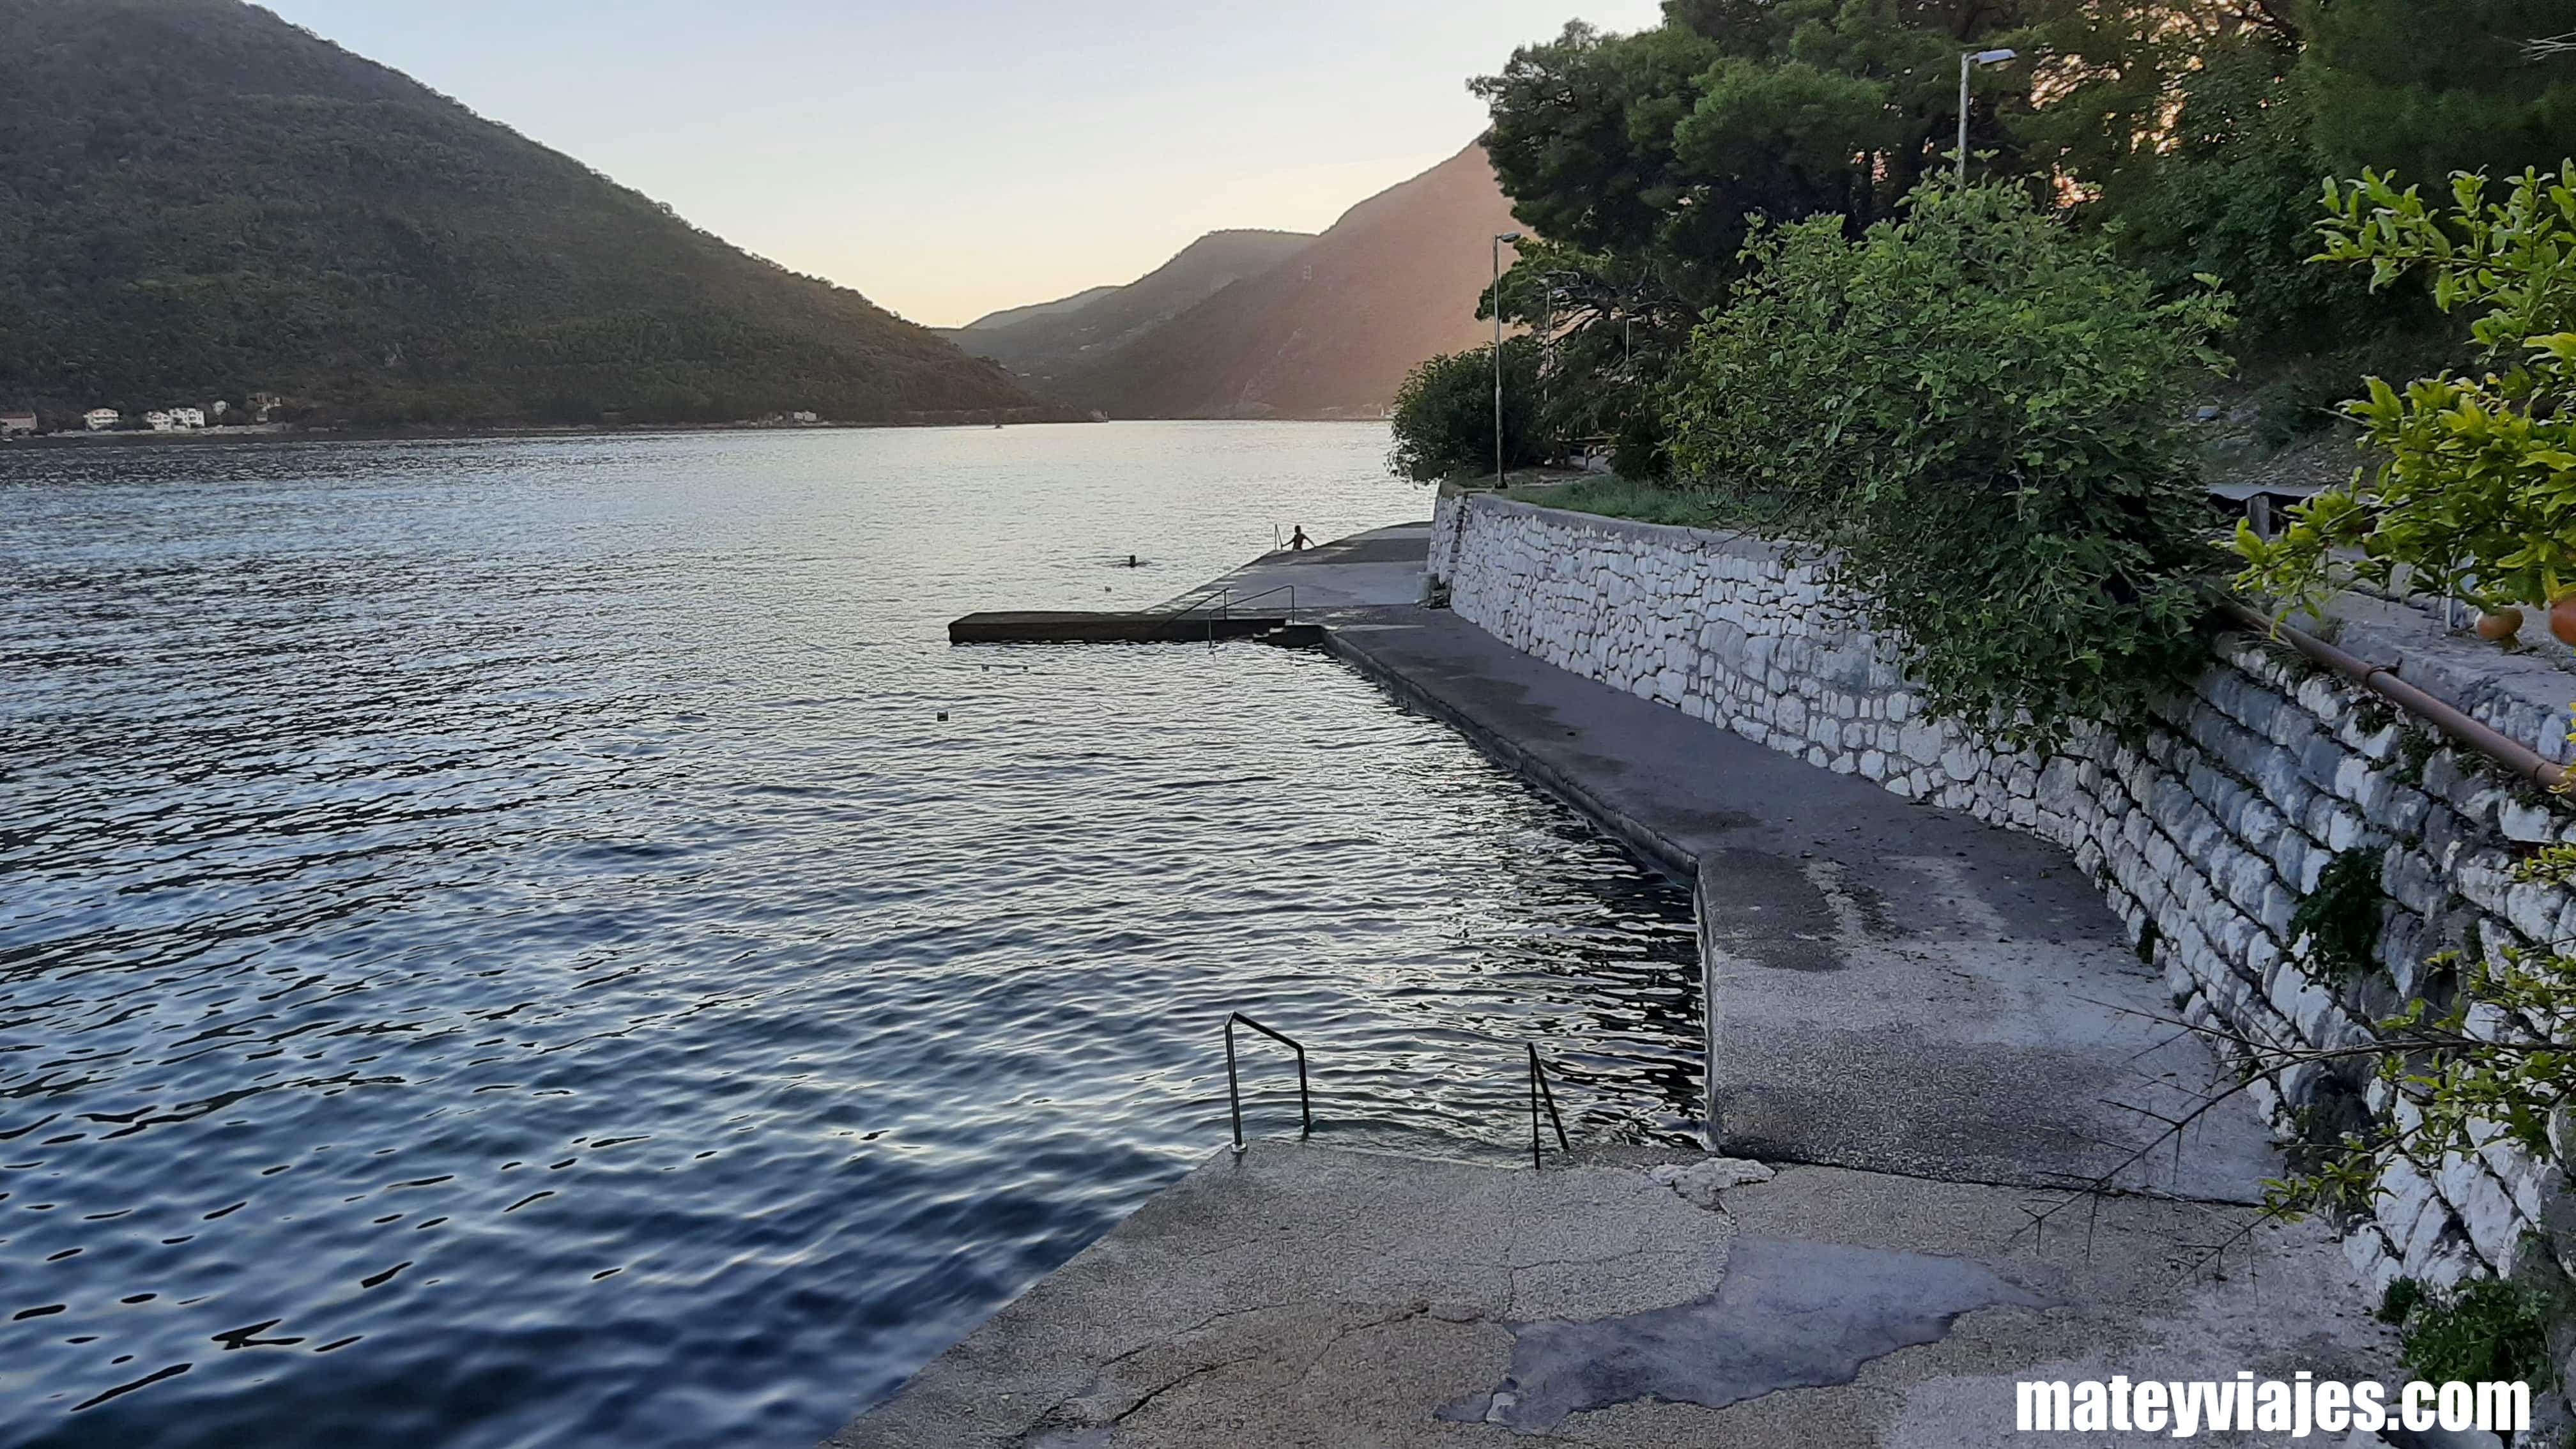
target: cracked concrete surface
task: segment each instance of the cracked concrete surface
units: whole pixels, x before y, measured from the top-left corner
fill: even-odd
[[[837,1449],[1195,1449],[1199,1446],[1601,1445],[1957,1445],[2010,1439],[2014,1380],[2040,1370],[2199,1377],[2310,1368],[2321,1376],[2378,1377],[2393,1353],[2330,1240],[2314,1227],[2264,1226],[2227,1253],[2218,1276],[2190,1266],[2252,1219],[2241,1205],[2111,1196],[2032,1232],[2029,1216],[2065,1194],[1801,1165],[1714,1192],[1716,1209],[1696,1205],[1640,1161],[1516,1171],[1280,1143],[1214,1158],[994,1318],[829,1443]],[[1480,1404],[1489,1412],[1440,1417],[1442,1408]],[[1498,1388],[1516,1397],[1495,1416]]]
[[[1690,1303],[1599,1319],[1515,1324],[1511,1374],[1498,1389],[1441,1409],[1439,1417],[1462,1423],[1498,1423],[1529,1432],[1551,1432],[1573,1413],[1651,1400],[1719,1408],[1786,1389],[1849,1384],[1864,1365],[1905,1347],[1936,1342],[1967,1311],[2005,1304],[2040,1306],[2047,1301],[1968,1259],[1799,1240],[1738,1236],[1717,1293]]]

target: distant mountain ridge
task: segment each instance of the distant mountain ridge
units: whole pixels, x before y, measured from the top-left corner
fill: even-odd
[[[990,313],[959,328],[934,330],[946,335],[995,330],[1040,317],[1068,313],[1122,289],[1114,283],[1094,287],[1051,302],[1032,304]]]
[[[752,258],[640,195],[415,83],[239,0],[0,0],[0,408],[148,407],[265,391],[303,402],[326,416],[371,422],[722,421],[798,409],[862,423],[1040,415],[1032,397],[1006,374],[846,289]]]
[[[1318,239],[1310,234],[1261,230],[1227,230],[1204,235],[1152,272],[1127,285],[1097,289],[1054,303],[996,313],[947,335],[978,356],[994,359],[1043,394],[1087,407],[1097,406],[1094,374],[1110,358],[1145,334],[1246,278],[1259,275],[1301,253]]]
[[[1129,299],[1219,239],[1283,233],[1215,233],[1141,281],[1069,308],[987,331],[979,323],[951,336],[1005,366],[1042,396],[1119,418],[1322,418],[1379,416],[1410,369],[1431,356],[1475,347],[1490,336],[1474,316],[1491,273],[1491,237],[1518,229],[1481,146],[1472,144],[1435,168],[1354,206],[1329,228],[1177,308],[1164,305],[1180,288]]]

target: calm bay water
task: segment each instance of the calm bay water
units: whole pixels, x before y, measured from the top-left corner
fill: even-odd
[[[809,1445],[1227,1139],[1220,1022],[1240,1007],[1308,1041],[1322,1140],[1506,1159],[1525,1148],[1518,1043],[1541,1039],[1561,1065],[1570,1129],[1587,1142],[1680,1138],[1694,1110],[1700,1025],[1686,900],[1576,822],[1327,658],[1252,645],[950,650],[940,626],[973,608],[1137,605],[1172,595],[1271,546],[1274,525],[1324,537],[1428,514],[1428,497],[1384,476],[1379,426],[1138,423],[1090,427],[0,452],[0,1445]],[[1293,1079],[1258,1048],[1246,1056],[1256,1131],[1294,1127]]]

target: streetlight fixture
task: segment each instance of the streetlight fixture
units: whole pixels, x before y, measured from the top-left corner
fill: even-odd
[[[1501,273],[1500,250],[1505,243],[1516,244],[1524,238],[1522,232],[1515,231],[1494,235],[1493,240],[1493,290],[1491,294],[1495,323],[1494,358],[1494,419],[1496,470],[1496,490],[1506,487],[1504,432],[1503,318],[1499,286]]]
[[[1961,53],[1958,125],[1957,180],[1963,188],[1967,181],[1969,137],[1970,79],[1973,67],[2006,63],[2018,58],[2018,52],[2008,47]]]

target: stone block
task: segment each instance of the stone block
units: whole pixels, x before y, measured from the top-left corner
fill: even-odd
[[[2435,807],[2431,799],[2420,791],[2383,777],[2389,787],[2382,803],[2372,812],[2375,822],[2391,834],[2403,838],[2420,837]]]
[[[2515,881],[2505,891],[2505,916],[2517,932],[2536,942],[2551,941],[2557,932],[2564,896],[2557,888],[2533,882]]]
[[[2428,916],[2439,910],[2448,899],[2449,889],[2436,872],[2431,861],[2418,851],[2400,848],[2388,851],[2383,862],[2382,885],[2389,895],[2409,910]]]
[[[2291,918],[2295,915],[2299,899],[2284,888],[2277,885],[2266,889],[2258,917],[2266,930],[2276,939],[2286,941],[2289,934]]]
[[[2472,1160],[2452,1186],[2452,1179],[2445,1178],[2446,1196],[2450,1196],[2473,1248],[2490,1264],[2502,1269],[2522,1227],[2512,1199],[2499,1182]]]
[[[2515,841],[2533,844],[2555,842],[2562,822],[2561,813],[2550,805],[2534,804],[2506,797],[2499,808],[2498,827],[2505,836]]]
[[[2393,1159],[2379,1177],[2372,1203],[2372,1215],[2402,1256],[2405,1245],[2413,1239],[2419,1222],[2426,1212],[2438,1206],[2432,1185],[2409,1159],[2399,1157]]]

